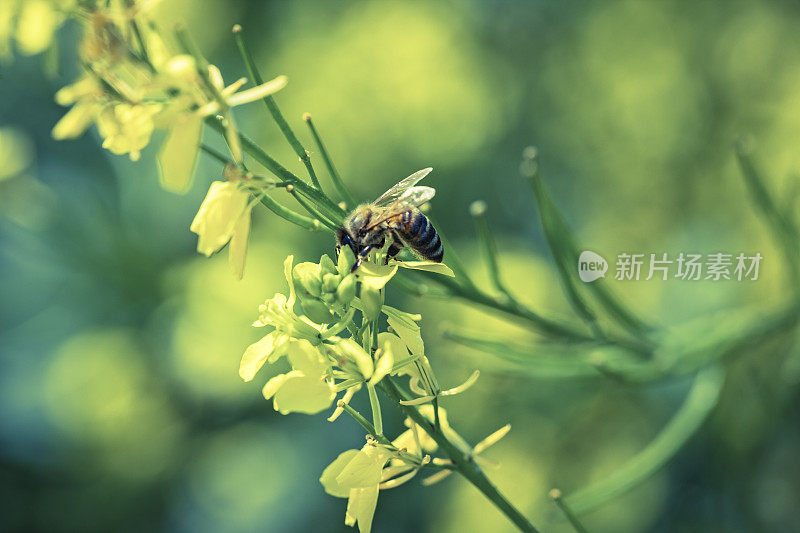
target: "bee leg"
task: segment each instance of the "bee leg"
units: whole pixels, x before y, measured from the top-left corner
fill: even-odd
[[[387,255],[389,258],[393,258],[397,256],[401,250],[401,247],[397,246],[394,242],[389,247],[387,251]]]
[[[373,247],[373,245],[367,245],[362,249],[356,257],[356,261],[354,265],[351,270],[351,272],[355,272],[358,268],[362,262],[366,257]]]

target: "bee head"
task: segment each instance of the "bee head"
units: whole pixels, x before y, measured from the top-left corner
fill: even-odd
[[[352,250],[354,254],[357,254],[358,252],[357,248],[350,235],[345,228],[341,227],[336,230],[335,234],[337,242],[337,248],[343,246],[349,246]]]

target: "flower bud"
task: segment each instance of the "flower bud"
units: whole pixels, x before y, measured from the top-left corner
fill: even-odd
[[[323,288],[325,292],[334,293],[339,285],[341,281],[341,276],[334,274],[325,274],[322,279]]]
[[[355,256],[352,250],[349,246],[343,246],[339,252],[337,269],[340,275],[344,277],[350,274],[351,270],[355,263]]]
[[[181,83],[191,84],[195,82],[198,75],[196,61],[191,55],[185,54],[180,54],[171,58],[166,64],[164,68],[164,73],[176,82]]]
[[[314,298],[301,298],[300,301],[303,311],[309,319],[316,323],[323,324],[329,324],[335,321],[326,304],[319,300]]]
[[[323,293],[321,296],[321,301],[330,306],[331,305],[336,301],[336,298],[334,293]]]
[[[383,296],[380,290],[368,285],[362,284],[360,295],[364,316],[369,320],[374,320],[378,318],[383,304]]]
[[[312,296],[319,297],[322,291],[322,282],[318,272],[318,267],[315,263],[305,262],[296,265],[293,270],[293,278],[295,285],[299,285],[308,293]]]
[[[347,305],[352,301],[355,296],[356,290],[356,282],[354,274],[347,274],[339,285],[336,291],[336,298],[339,303],[343,305]]]
[[[337,274],[337,268],[332,259],[326,254],[321,257],[319,264],[319,272],[320,278],[326,274]]]

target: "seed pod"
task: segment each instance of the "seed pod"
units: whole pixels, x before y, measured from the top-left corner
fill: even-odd
[[[323,289],[327,292],[331,293],[335,292],[341,281],[341,277],[337,274],[325,274],[322,279]]]
[[[293,279],[296,285],[300,285],[306,292],[313,296],[318,297],[321,295],[322,289],[322,282],[318,272],[318,267],[315,263],[305,262],[296,265],[293,270]]]
[[[328,311],[328,306],[318,299],[310,298],[305,299],[300,299],[301,305],[306,316],[313,322],[321,324],[329,324],[335,321],[334,316]]]
[[[340,275],[344,277],[350,274],[351,270],[355,263],[355,256],[352,250],[349,246],[343,246],[339,252],[337,269]]]
[[[339,303],[343,305],[347,305],[352,301],[355,296],[356,290],[356,282],[354,274],[347,274],[344,278],[336,290],[336,298]]]
[[[383,304],[383,296],[380,290],[366,284],[362,284],[360,293],[361,303],[362,303],[364,316],[369,320],[374,320],[378,318]]]

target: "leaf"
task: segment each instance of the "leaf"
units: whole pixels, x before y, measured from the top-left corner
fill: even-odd
[[[191,116],[175,123],[171,128],[158,154],[158,163],[160,182],[164,189],[177,193],[186,193],[191,183],[196,163],[199,145],[201,140],[203,120],[199,115],[191,115]]]

